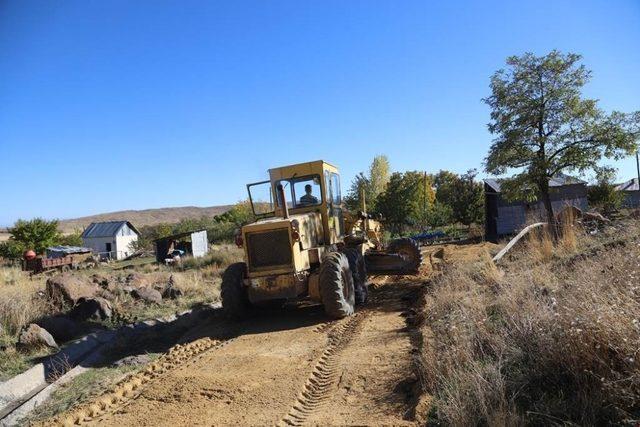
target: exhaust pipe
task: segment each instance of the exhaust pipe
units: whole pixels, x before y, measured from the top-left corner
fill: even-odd
[[[287,201],[286,201],[284,188],[282,184],[278,184],[277,187],[277,194],[282,206],[283,215],[284,219],[288,219],[289,215]]]

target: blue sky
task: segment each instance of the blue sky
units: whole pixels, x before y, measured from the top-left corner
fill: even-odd
[[[117,210],[190,205],[202,206],[233,203],[245,197],[245,183],[263,179],[269,167],[322,158],[340,166],[345,186],[377,154],[388,154],[394,170],[461,171],[481,167],[492,137],[485,128],[490,114],[480,99],[488,95],[489,75],[503,66],[506,56],[531,51],[541,55],[554,48],[584,54],[584,64],[593,70],[593,80],[586,89],[586,95],[600,99],[603,109],[640,110],[640,0],[592,1],[400,1],[88,1],[0,0],[0,181],[2,185],[0,225],[10,225],[16,218],[66,218]],[[621,180],[635,175],[635,159],[618,162]]]

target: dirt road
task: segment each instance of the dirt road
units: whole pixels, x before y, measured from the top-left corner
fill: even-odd
[[[496,245],[481,243],[467,246],[448,245],[430,247],[423,250],[425,271],[418,278],[392,279],[370,286],[370,301],[353,316],[337,321],[327,321],[321,306],[303,303],[276,309],[258,311],[250,318],[238,323],[215,318],[184,335],[179,344],[141,371],[119,383],[114,389],[94,401],[81,405],[71,413],[62,414],[47,424],[124,426],[241,425],[412,425],[418,387],[414,363],[414,306],[433,272],[442,269],[442,263],[464,263],[488,257]]]
[[[215,320],[192,331],[181,340],[188,345],[175,348],[145,370],[124,382],[112,392],[70,414],[65,414],[55,420],[61,423],[96,424],[110,426],[138,425],[143,426],[172,425],[342,425],[347,424],[390,425],[411,425],[412,394],[415,381],[412,364],[410,332],[407,328],[404,313],[414,299],[421,281],[391,281],[373,288],[369,303],[354,316],[338,321],[329,322],[318,305],[299,305],[280,310],[265,310],[240,323]]]

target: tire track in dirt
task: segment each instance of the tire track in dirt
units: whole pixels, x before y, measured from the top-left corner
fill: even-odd
[[[124,425],[155,426],[211,425],[213,419],[215,425],[274,425],[289,409],[299,390],[327,345],[328,330],[338,326],[342,322],[328,321],[319,307],[315,305],[260,310],[252,318],[239,322],[216,321],[204,323],[179,339],[184,342],[194,342],[201,337],[209,337],[215,340],[232,339],[227,341],[216,341],[222,348],[218,351],[204,351],[137,389],[127,398],[91,418],[88,413],[80,414],[84,420],[72,425],[98,425],[120,427]],[[67,419],[69,414],[77,415],[76,409],[57,417],[57,426]],[[89,404],[80,404],[79,409],[85,410],[101,399],[91,398]],[[323,334],[313,331],[322,324]],[[80,417],[69,420],[72,424]],[[50,419],[45,425],[51,425]]]
[[[335,321],[328,321],[330,322],[326,322],[319,325],[313,329],[313,332],[319,333],[323,333],[328,331],[336,326]]]
[[[217,340],[209,338],[203,338],[184,345],[176,345],[155,361],[149,364],[145,369],[126,378],[117,384],[113,390],[96,399],[92,402],[68,414],[56,417],[46,424],[56,426],[76,426],[85,424],[116,410],[138,396],[146,385],[178,367],[187,366],[203,356],[205,352],[221,348],[232,342],[234,338],[227,340]]]
[[[411,343],[403,315],[413,297],[412,286],[403,281],[394,281],[372,288],[369,304],[353,316],[337,321],[328,321],[319,306],[297,306],[258,313],[253,318],[237,323],[218,321],[205,323],[182,337],[188,344],[176,346],[147,367],[119,383],[112,391],[50,421],[46,425],[98,425],[120,427],[124,425],[156,426],[227,425],[413,425],[411,417],[406,415],[411,408],[407,391],[412,383]]]
[[[327,393],[323,394],[320,404],[301,414],[293,410],[279,425],[398,425],[415,426],[416,422],[413,416],[414,394],[417,379],[412,361],[411,325],[406,322],[407,311],[417,299],[416,289],[424,285],[421,280],[397,278],[372,287],[369,302],[364,310],[365,316],[359,320],[356,330],[340,348],[334,359],[335,364],[331,374],[334,380],[326,383]]]
[[[278,422],[277,426],[298,426],[303,425],[308,416],[315,410],[319,408],[329,395],[331,391],[331,387],[338,379],[339,355],[355,334],[366,313],[362,311],[353,316],[343,320],[340,324],[325,323],[313,330],[317,332],[323,332],[329,329],[328,344],[314,367],[311,374],[305,383],[294,404],[286,415]]]

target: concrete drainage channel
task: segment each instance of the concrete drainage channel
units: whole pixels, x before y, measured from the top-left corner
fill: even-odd
[[[156,327],[174,327],[186,330],[190,329],[205,317],[221,307],[217,303],[186,311],[182,313],[154,320],[149,320],[124,326],[116,330],[108,330],[92,333],[67,345],[58,353],[47,358],[27,371],[12,378],[0,384],[0,426],[11,426],[18,425],[21,419],[46,401],[54,391],[77,376],[89,370],[103,359],[106,351],[112,348],[119,339],[144,333]]]

